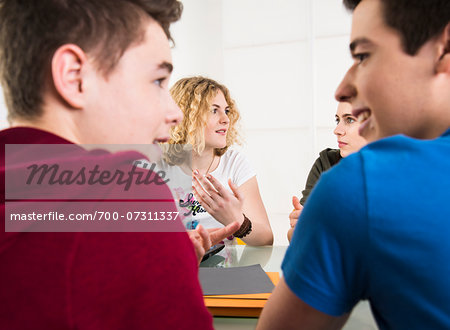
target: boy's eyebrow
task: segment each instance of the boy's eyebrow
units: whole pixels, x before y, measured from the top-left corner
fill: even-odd
[[[168,71],[170,73],[172,73],[173,69],[173,65],[170,63],[165,61],[160,64],[159,64],[158,68],[160,69],[164,69]]]
[[[349,46],[351,54],[352,54],[357,46],[366,45],[371,45],[372,43],[370,40],[364,37],[360,38],[358,38],[351,42]]]

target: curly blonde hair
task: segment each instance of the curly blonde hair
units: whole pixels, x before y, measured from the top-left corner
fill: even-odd
[[[222,92],[229,107],[229,111],[228,116],[230,121],[229,128],[227,132],[226,145],[224,148],[219,148],[214,150],[215,154],[219,156],[223,155],[229,147],[234,144],[240,144],[240,139],[237,127],[240,117],[240,115],[234,101],[231,97],[228,89],[223,85],[211,79],[199,76],[179,79],[170,90],[172,97],[181,109],[184,115],[182,122],[171,129],[171,138],[168,144],[190,144],[196,153],[201,154],[205,147],[204,127],[206,126],[212,103],[213,100],[219,90]],[[170,150],[172,163],[178,163],[176,160],[178,154],[182,152],[182,148],[173,146]]]

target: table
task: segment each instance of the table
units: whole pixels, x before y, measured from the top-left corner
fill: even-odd
[[[274,272],[281,272],[281,263],[288,246],[269,246],[255,247],[239,245],[228,246],[217,255],[211,257],[207,260],[201,263],[200,267],[227,267],[246,266],[256,264],[260,264],[265,271]],[[348,330],[369,330],[378,329],[371,313],[368,302],[360,302],[354,309],[349,319],[343,329]],[[257,323],[257,318],[221,317],[214,317],[214,327],[218,330],[226,330],[231,329],[235,330],[254,329]]]

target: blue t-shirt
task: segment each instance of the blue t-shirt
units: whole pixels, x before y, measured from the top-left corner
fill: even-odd
[[[418,140],[402,136],[395,136],[372,143],[357,153],[349,156],[323,175],[310,196],[300,217],[282,266],[286,283],[295,294],[306,303],[318,310],[333,316],[338,316],[351,311],[359,300],[368,299],[380,329],[450,329],[450,129],[441,137],[434,140]]]

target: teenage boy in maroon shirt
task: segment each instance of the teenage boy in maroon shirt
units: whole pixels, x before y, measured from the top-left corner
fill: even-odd
[[[12,127],[1,132],[1,154],[2,224],[5,220],[5,144],[137,144],[167,141],[169,128],[181,120],[181,112],[168,93],[168,82],[172,70],[169,25],[180,18],[182,5],[176,0],[124,0],[108,1],[58,0],[21,2],[9,0],[0,2],[0,64],[2,85]],[[0,329],[141,329],[145,328],[200,329],[212,328],[212,319],[204,304],[198,280],[198,259],[211,244],[237,230],[238,224],[210,233],[201,229],[188,235],[184,232],[158,233],[86,233],[68,232],[60,233],[6,232],[3,224],[0,235]],[[135,153],[117,155],[103,153],[98,161],[113,163],[134,160]],[[25,149],[17,149],[11,156],[20,159]],[[86,151],[83,155],[95,163],[95,155]]]

